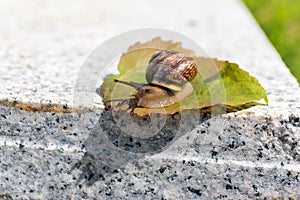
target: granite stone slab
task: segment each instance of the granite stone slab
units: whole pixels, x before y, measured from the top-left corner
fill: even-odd
[[[18,1],[0,1],[0,156],[0,199],[147,199],[262,199],[300,197],[300,92],[299,85],[255,21],[241,2],[237,0],[187,1],[116,1],[38,1],[30,0]],[[269,100],[269,106],[258,106],[237,112],[211,117],[202,115],[200,120],[192,118],[188,123],[176,127],[176,117],[169,119],[169,126],[165,130],[166,135],[150,140],[139,146],[128,138],[118,140],[122,135],[117,131],[110,112],[101,110],[96,106],[84,113],[72,111],[74,90],[79,71],[85,60],[96,47],[111,37],[126,31],[148,27],[168,29],[181,33],[195,41],[206,51],[209,56],[238,63],[244,69],[257,78],[267,92]],[[124,154],[116,148],[115,160],[107,160],[100,150],[105,150],[106,146],[101,146],[101,134],[108,134],[112,141],[123,142],[128,151]],[[153,148],[152,144],[168,143],[173,137],[172,133],[177,127],[181,136],[165,147],[143,154],[144,148]],[[106,166],[108,161],[121,166],[112,168]],[[95,92],[95,106],[99,100]]]

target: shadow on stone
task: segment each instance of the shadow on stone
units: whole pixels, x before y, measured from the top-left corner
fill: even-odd
[[[106,110],[102,112],[101,116],[93,130],[84,144],[85,146],[86,152],[82,159],[72,168],[81,169],[82,173],[78,179],[78,183],[84,179],[87,185],[91,185],[98,180],[105,179],[105,177],[117,172],[117,169],[120,169],[129,162],[142,158],[148,155],[153,155],[161,152],[168,148],[171,144],[182,136],[195,128],[195,126],[210,118],[210,114],[199,114],[199,112],[194,112],[188,111],[185,113],[178,113],[171,115],[156,114],[145,117],[140,117],[126,113],[117,112],[117,113],[110,110]]]

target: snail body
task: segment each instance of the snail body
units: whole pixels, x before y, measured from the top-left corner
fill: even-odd
[[[129,100],[129,108],[141,107],[146,108],[161,108],[169,106],[178,102],[182,100],[193,93],[193,88],[191,82],[197,74],[197,65],[193,58],[187,55],[181,54],[176,51],[172,50],[163,50],[155,53],[151,58],[147,67],[146,72],[146,78],[147,84],[141,84],[133,82],[128,82],[120,80],[114,80],[117,82],[134,87],[136,91]]]

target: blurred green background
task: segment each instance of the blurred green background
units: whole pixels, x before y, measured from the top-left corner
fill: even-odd
[[[250,10],[266,34],[275,47],[290,70],[300,84],[300,0],[243,0],[246,5]]]

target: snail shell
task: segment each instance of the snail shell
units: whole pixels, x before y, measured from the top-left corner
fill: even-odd
[[[146,78],[147,82],[162,86],[175,91],[179,91],[183,89],[184,85],[188,82],[192,81],[197,74],[197,65],[193,58],[187,55],[181,54],[176,51],[172,50],[163,50],[155,53],[150,60],[148,66],[146,70]]]

